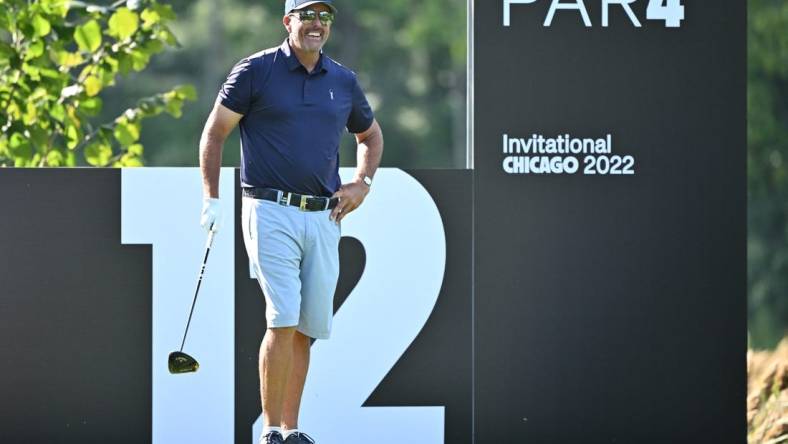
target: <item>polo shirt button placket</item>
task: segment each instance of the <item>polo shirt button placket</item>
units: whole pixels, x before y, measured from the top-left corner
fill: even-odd
[[[309,85],[310,87],[310,81],[309,77],[307,77],[304,82],[304,102],[305,104],[309,104],[311,103],[310,96],[310,90]]]

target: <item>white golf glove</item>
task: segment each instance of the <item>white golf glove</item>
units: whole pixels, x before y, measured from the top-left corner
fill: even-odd
[[[208,231],[218,232],[222,222],[223,214],[220,200],[217,198],[205,198],[203,201],[200,223],[203,228]]]

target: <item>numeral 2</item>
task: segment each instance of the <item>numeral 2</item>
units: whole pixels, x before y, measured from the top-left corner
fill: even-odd
[[[301,406],[299,425],[319,442],[354,444],[373,442],[380,444],[402,444],[404,430],[422,444],[444,444],[444,407],[362,407],[364,402],[396,363],[424,326],[436,303],[444,275],[446,254],[445,235],[439,212],[429,193],[411,176],[398,169],[382,169],[376,174],[372,192],[358,209],[342,220],[342,235],[357,238],[365,246],[366,266],[361,279],[335,315],[331,340],[317,340],[312,347],[311,362]],[[253,440],[256,444],[262,425],[262,419],[258,418],[253,427]],[[351,180],[353,169],[341,169],[342,181]]]

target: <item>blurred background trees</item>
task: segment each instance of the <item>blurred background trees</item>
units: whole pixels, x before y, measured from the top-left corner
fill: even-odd
[[[751,346],[757,348],[773,348],[785,334],[788,323],[788,2],[781,0],[748,0],[748,93],[747,97],[748,181],[748,324]]]

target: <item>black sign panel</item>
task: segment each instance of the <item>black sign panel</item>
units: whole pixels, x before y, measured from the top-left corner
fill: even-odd
[[[95,443],[99,442],[138,443],[150,442],[151,432],[151,246],[120,245],[120,171],[91,169],[3,169],[0,173],[0,202],[4,203],[0,223],[0,353],[3,357],[0,376],[0,443]]]
[[[745,226],[746,206],[745,183],[745,2],[651,1],[501,1],[475,1],[475,118],[474,125],[475,201],[475,303],[476,323],[475,434],[477,443],[690,443],[695,442],[740,443],[745,441]]]

